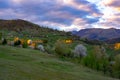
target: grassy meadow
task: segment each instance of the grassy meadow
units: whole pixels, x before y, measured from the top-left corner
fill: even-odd
[[[82,66],[80,64],[76,64],[69,61],[64,61],[54,55],[50,54],[48,54],[41,52],[37,50],[33,50],[28,48],[21,48],[9,46],[4,46],[0,45],[0,80],[118,80],[105,76],[102,72],[98,72]]]

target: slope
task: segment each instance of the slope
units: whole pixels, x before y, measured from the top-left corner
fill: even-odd
[[[113,80],[113,78],[106,77],[101,73],[96,72],[90,69],[83,67],[80,65],[72,63],[67,61],[63,61],[55,57],[55,56],[43,53],[40,52],[40,51],[28,49],[19,48],[7,46],[0,46],[0,80]],[[114,80],[116,80],[115,78]]]
[[[26,36],[30,35],[34,37],[37,36],[35,37],[39,37],[43,35],[41,34],[54,33],[62,33],[60,31],[54,30],[46,27],[40,26],[31,22],[19,19],[15,19],[17,20],[0,20],[0,30],[4,30],[10,32],[10,31],[17,32],[19,36],[19,34],[20,34],[24,36]]]
[[[49,42],[51,44],[55,44],[52,42],[57,42],[55,41],[62,38],[63,39],[67,38],[71,38],[71,35],[63,31],[60,31],[52,29],[46,27],[40,26],[31,22],[19,19],[15,19],[17,20],[0,20],[0,33],[2,33],[3,37],[9,40],[13,40],[15,38],[13,37],[18,37],[24,39],[40,40],[45,40]]]

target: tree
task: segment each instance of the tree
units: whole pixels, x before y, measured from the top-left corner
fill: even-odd
[[[2,45],[8,44],[7,43],[7,41],[4,37],[2,40]]]
[[[2,38],[2,33],[0,33],[0,41]]]
[[[55,44],[55,51],[58,55],[63,56],[71,56],[71,50],[68,45],[69,44],[67,44],[62,40],[57,40],[57,42]]]
[[[74,50],[74,56],[77,57],[83,57],[87,55],[87,51],[86,47],[81,44],[80,44],[76,46]]]

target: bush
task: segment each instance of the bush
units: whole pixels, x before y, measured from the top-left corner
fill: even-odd
[[[97,69],[98,70],[99,69],[99,65],[97,60],[96,59],[95,55],[94,55],[91,53],[89,54],[85,57],[82,59],[82,61],[83,65],[84,65],[93,69]]]
[[[54,52],[51,46],[47,45],[45,48],[45,51],[49,54],[55,53]]]
[[[38,44],[37,49],[43,52],[45,51],[44,46],[43,45],[39,45]]]
[[[74,57],[81,57],[79,58],[86,56],[87,55],[87,51],[86,47],[81,44],[80,44],[76,46],[73,52],[74,53]]]
[[[108,58],[108,54],[107,56],[106,51],[104,47],[102,46],[94,46],[94,54],[96,59],[99,64],[99,66],[100,70],[101,70],[105,73],[106,73],[109,63]]]
[[[2,33],[0,33],[0,41],[2,38]]]
[[[20,40],[16,40],[15,42],[14,40],[14,46],[17,46],[21,44],[21,41]]]
[[[55,51],[58,55],[63,56],[67,56],[67,57],[71,56],[71,48],[70,50],[68,43],[67,45],[64,41],[60,40],[57,40],[56,44],[55,42]]]
[[[44,39],[43,42],[44,43],[48,43],[48,40]]]
[[[120,54],[119,54],[115,56],[115,64],[113,64],[113,73],[115,77],[120,78]]]
[[[84,65],[89,67],[93,69],[100,70],[102,70],[105,74],[107,71],[107,70],[109,63],[108,59],[105,52],[104,54],[102,50],[101,52],[102,49],[98,46],[94,46],[92,52],[88,54],[85,58],[83,58],[82,62]]]
[[[26,40],[25,39],[22,43],[22,47],[25,48],[29,47],[28,46],[28,44]]]
[[[7,43],[7,41],[4,37],[2,40],[2,45],[6,45]]]

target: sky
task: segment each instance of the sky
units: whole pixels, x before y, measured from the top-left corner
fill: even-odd
[[[6,20],[13,19],[21,19],[33,22],[34,23],[44,26],[46,26],[50,28],[67,31],[73,31],[88,28],[105,28],[103,29],[110,28],[120,28],[120,0],[0,0],[0,19],[8,19]]]

